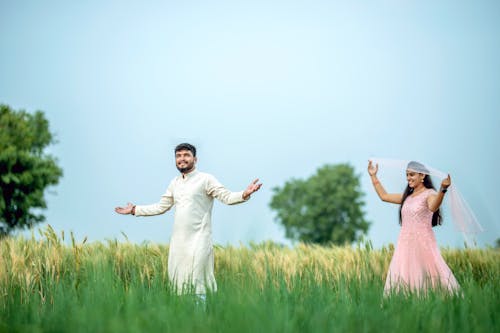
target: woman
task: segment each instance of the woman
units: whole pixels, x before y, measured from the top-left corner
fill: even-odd
[[[369,160],[368,171],[378,196],[384,201],[400,205],[400,220],[401,230],[393,257],[391,261],[384,289],[385,294],[402,291],[406,292],[410,291],[419,293],[430,288],[435,289],[442,288],[450,292],[458,291],[459,286],[453,274],[441,256],[433,231],[431,227],[441,224],[441,218],[439,209],[448,188],[452,183],[449,175],[442,181],[440,191],[436,192],[429,175],[429,170],[423,165],[417,162],[408,163],[406,174],[408,184],[403,194],[388,194],[377,178],[378,164],[374,165]]]

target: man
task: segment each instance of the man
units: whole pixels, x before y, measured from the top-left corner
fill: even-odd
[[[262,185],[256,178],[243,192],[230,192],[211,175],[197,171],[195,167],[197,160],[195,147],[187,143],[181,143],[175,149],[176,168],[182,173],[171,181],[165,193],[158,203],[149,205],[135,205],[128,203],[126,207],[118,207],[114,210],[120,214],[131,214],[137,216],[149,216],[163,214],[175,205],[174,224],[170,244],[168,263],[168,271],[169,277],[178,293],[193,292],[198,295],[205,295],[207,289],[215,292],[217,288],[214,276],[214,259],[211,235],[211,215],[214,197],[228,205],[237,204],[248,200],[253,193],[259,190]]]

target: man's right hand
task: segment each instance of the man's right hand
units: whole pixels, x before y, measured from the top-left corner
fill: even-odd
[[[132,213],[135,206],[131,203],[127,203],[127,206],[125,207],[116,207],[114,211],[120,214],[127,215]]]

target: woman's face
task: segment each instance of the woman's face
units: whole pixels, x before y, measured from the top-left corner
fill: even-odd
[[[425,176],[424,174],[415,172],[416,171],[408,170],[406,172],[406,176],[409,188],[415,188],[419,186],[421,184],[423,184],[423,180]]]

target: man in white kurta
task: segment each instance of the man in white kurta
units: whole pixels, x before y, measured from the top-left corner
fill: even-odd
[[[174,225],[169,248],[168,269],[169,278],[174,285],[178,293],[186,293],[205,294],[207,290],[216,291],[217,287],[214,275],[214,255],[213,251],[211,217],[214,197],[228,205],[237,204],[248,200],[251,194],[259,189],[262,184],[257,184],[258,179],[251,183],[245,191],[232,192],[227,189],[210,174],[200,172],[195,169],[196,151],[194,147],[188,144],[182,144],[176,147],[176,167],[181,171],[181,175],[172,180],[159,202],[151,205],[130,205],[124,208],[117,208],[116,211],[122,214],[133,214],[137,216],[149,216],[163,214],[175,205]],[[178,150],[184,145],[195,150]]]

